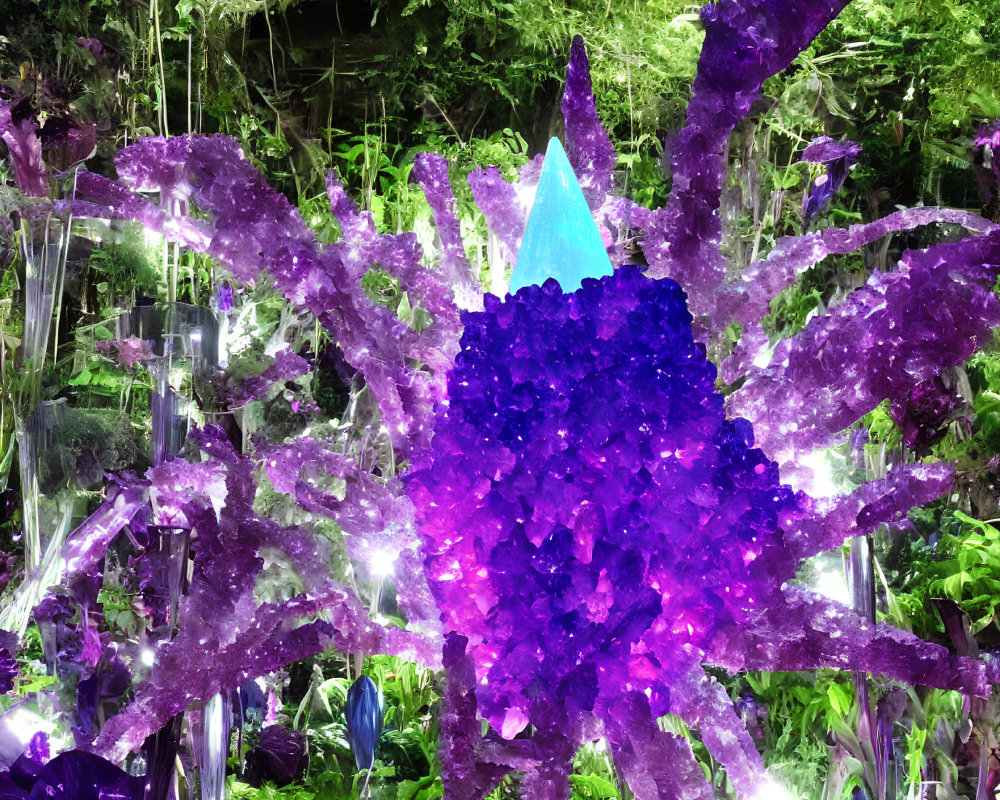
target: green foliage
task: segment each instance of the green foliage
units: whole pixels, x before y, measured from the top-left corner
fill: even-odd
[[[1000,602],[1000,531],[991,524],[973,518],[955,509],[943,512],[940,519],[941,533],[936,549],[934,561],[927,565],[927,575],[930,579],[926,589],[931,597],[947,597],[957,602],[972,621],[971,633],[976,634],[995,621],[994,613]]]
[[[162,270],[162,248],[158,254],[135,226],[129,226],[125,235],[118,235],[93,250],[89,258],[90,280],[94,293],[100,298],[100,309],[94,307],[93,312],[102,311],[106,314],[116,308],[126,308],[134,305],[137,296],[157,297],[165,294],[166,278]]]
[[[56,492],[66,486],[76,490],[87,490],[102,483],[105,471],[128,469],[134,466],[139,453],[138,444],[130,420],[116,410],[108,409],[85,410],[68,408],[61,422],[53,432],[54,445],[43,451],[39,468],[40,489],[45,494]]]
[[[123,588],[106,581],[98,594],[98,602],[102,605],[104,621],[108,628],[119,636],[131,641],[135,641],[137,637],[144,629],[141,602],[134,595]],[[135,607],[138,601],[139,607]]]
[[[811,95],[828,132],[842,132],[864,144],[864,162],[878,178],[879,186],[866,179],[865,190],[887,191],[892,203],[915,204],[925,195],[936,202],[975,204],[975,198],[955,193],[960,184],[969,185],[969,138],[979,123],[1000,115],[1000,74],[995,54],[1000,46],[1000,5],[994,0],[970,4],[953,0],[908,0],[891,4],[876,0],[856,0],[818,37],[814,46],[796,61],[802,71],[798,83],[806,83],[805,101]]]

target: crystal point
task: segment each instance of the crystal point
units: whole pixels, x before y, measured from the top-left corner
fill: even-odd
[[[553,137],[548,146],[536,194],[511,280],[510,292],[514,293],[525,286],[540,285],[550,278],[557,280],[565,293],[580,289],[583,278],[598,278],[612,274],[612,265],[576,177],[559,140]]]

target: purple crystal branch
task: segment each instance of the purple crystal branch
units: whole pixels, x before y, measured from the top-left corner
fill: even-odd
[[[195,701],[204,701],[221,691],[231,691],[248,678],[254,678],[333,646],[345,652],[386,652],[435,663],[428,643],[420,636],[397,629],[387,629],[372,621],[353,592],[330,579],[329,558],[323,540],[306,531],[281,526],[257,515],[252,506],[256,488],[251,460],[236,453],[220,431],[209,428],[192,431],[188,437],[198,445],[207,459],[195,464],[176,458],[150,470],[148,477],[154,524],[197,531],[191,546],[193,554],[192,576],[178,616],[179,625],[176,637],[159,642],[150,676],[135,687],[134,699],[120,714],[110,719],[94,745],[97,751],[116,761],[140,747],[146,738]],[[256,577],[265,565],[260,554],[265,547],[286,553],[304,590],[287,600],[260,602],[255,597]],[[318,615],[324,619],[303,624],[301,620]]]
[[[248,403],[266,396],[275,385],[282,384],[288,381],[309,374],[311,369],[308,361],[297,355],[289,348],[284,348],[275,354],[273,362],[264,369],[260,375],[244,378],[227,399],[231,406]]]
[[[597,213],[613,190],[613,171],[617,161],[617,153],[597,114],[595,99],[592,90],[588,59],[582,37],[576,36],[573,40],[561,108],[565,122],[565,148],[573,170],[579,177],[582,190],[592,211]]]
[[[806,498],[799,509],[782,519],[781,523],[785,533],[785,544],[790,558],[795,562],[841,546],[844,542],[873,532],[880,524],[900,524],[905,518],[906,511],[913,507],[927,504],[947,492],[954,484],[954,466],[946,463],[904,465],[894,469],[887,478],[866,483],[852,492],[834,497],[818,499]]]
[[[937,376],[944,367],[961,364],[988,341],[992,327],[1000,323],[1000,305],[991,289],[1000,271],[1000,237],[995,232],[957,243],[939,244],[924,251],[904,253],[897,273],[874,273],[866,285],[825,316],[812,319],[801,333],[777,344],[769,366],[749,368],[746,383],[727,399],[727,411],[754,418],[762,450],[781,464],[792,466],[801,455],[833,443],[840,432],[887,398],[898,404],[906,401],[914,385]]]
[[[515,185],[508,183],[496,167],[478,168],[469,174],[467,179],[477,206],[485,217],[490,229],[499,241],[504,260],[509,264],[516,263],[517,255],[524,233],[531,204],[531,198],[525,195],[537,185],[537,168],[534,184],[525,173],[527,167],[537,165],[531,164],[522,168],[521,181]]]
[[[612,196],[613,172],[617,159],[613,145],[598,116],[589,71],[589,62],[582,39],[578,35],[573,42],[561,106],[565,124],[565,151],[599,228],[613,265],[618,266],[627,262],[628,254],[623,241],[634,230],[646,227],[650,212],[625,198]],[[499,239],[504,259],[513,266],[516,262],[542,160],[541,154],[521,169],[519,183],[507,183],[495,167],[480,168],[469,174],[468,179],[476,203],[485,216],[491,230]]]
[[[411,177],[422,189],[432,210],[435,223],[441,243],[441,264],[444,274],[444,283],[453,290],[459,308],[480,310],[482,305],[482,291],[466,256],[456,209],[456,200],[448,176],[448,162],[443,156],[430,153],[419,153],[415,159]]]
[[[83,172],[78,183],[78,196],[86,202],[73,205],[76,216],[96,215],[137,220],[198,252],[208,253],[244,282],[267,270],[288,300],[313,312],[342,348],[346,360],[360,372],[376,398],[395,447],[403,454],[426,444],[433,401],[440,399],[457,336],[457,319],[450,292],[435,273],[420,264],[421,253],[413,234],[379,235],[369,214],[359,214],[332,175],[326,181],[334,213],[343,230],[344,240],[320,248],[312,232],[284,196],[272,189],[242,154],[236,141],[225,136],[187,136],[165,140],[151,137],[121,150],[116,158],[120,182]],[[432,322],[419,333],[405,325],[390,310],[371,301],[361,288],[360,278],[375,265],[397,278],[412,300],[431,315]],[[191,201],[211,219],[195,219],[180,210]],[[161,202],[158,206],[132,191],[161,191]]]
[[[354,458],[332,451],[314,438],[303,438],[286,445],[258,444],[255,456],[263,462],[266,474],[276,490],[294,497],[299,506],[307,511],[330,517],[344,530],[348,555],[357,563],[372,564],[391,555],[393,559],[393,577],[400,609],[405,612],[409,629],[427,631],[428,639],[420,660],[429,665],[438,665],[440,658],[438,611],[431,596],[423,569],[421,552],[415,530],[413,507],[398,478],[382,480],[361,469]],[[318,483],[325,478],[336,478],[346,481],[343,499],[322,489]]]
[[[852,609],[822,597],[802,587],[789,587],[783,592],[782,601],[769,606],[768,619],[761,619],[757,626],[732,632],[732,641],[725,657],[709,652],[710,661],[733,671],[743,669],[775,669],[774,664],[781,664],[783,670],[815,669],[820,665],[849,670],[869,671],[913,684],[956,690],[979,697],[988,697],[991,681],[996,680],[995,669],[980,661],[955,655],[942,646],[924,642],[912,634],[882,623],[874,625],[863,619]],[[803,632],[798,636],[787,636],[788,625],[793,625]],[[787,620],[789,624],[772,624],[778,619]]]
[[[639,692],[632,692],[622,698],[608,710],[605,726],[615,764],[637,798],[655,800],[659,798],[690,798],[694,800],[713,800],[715,793],[706,781],[701,767],[694,757],[686,740],[679,736],[661,731],[644,695]]]
[[[133,518],[147,502],[147,486],[140,480],[126,482],[123,486],[111,485],[107,499],[82,524],[69,535],[62,551],[64,576],[67,580],[86,573],[96,566],[104,556],[112,541]]]
[[[724,0],[703,7],[702,18],[706,33],[687,114],[687,123],[677,136],[671,155],[673,182],[667,207],[653,213],[642,247],[653,277],[671,276],[686,288],[695,318],[712,311],[714,290],[725,280],[726,264],[719,250],[722,228],[719,206],[731,131],[747,115],[765,80],[783,70],[846,5],[850,0],[779,0],[773,3],[756,0]]]
[[[850,253],[891,233],[937,223],[958,224],[973,234],[984,234],[998,227],[977,215],[965,211],[932,207],[920,207],[897,211],[873,222],[853,225],[845,229],[830,227],[806,235],[781,237],[767,256],[753,263],[738,278],[719,287],[717,303],[711,317],[711,327],[716,331],[723,329],[730,321],[746,325],[757,323],[769,312],[769,301],[782,291],[792,285],[798,276],[828,256]],[[739,360],[751,363],[755,354],[748,354]],[[724,378],[727,367],[723,366]]]

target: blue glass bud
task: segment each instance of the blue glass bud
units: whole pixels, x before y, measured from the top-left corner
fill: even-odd
[[[369,769],[373,766],[375,753],[382,730],[384,714],[384,703],[381,691],[368,676],[362,675],[353,683],[348,692],[344,710],[346,721],[348,738],[355,757],[357,770]]]

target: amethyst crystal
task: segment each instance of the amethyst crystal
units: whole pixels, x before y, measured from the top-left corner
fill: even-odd
[[[936,376],[916,385],[908,395],[897,399],[890,407],[890,415],[901,431],[903,443],[919,456],[926,456],[934,444],[941,439],[945,432],[944,426],[950,421],[952,415],[964,405],[961,396],[953,389],[949,390],[940,377]]]
[[[197,529],[197,538],[192,540],[191,580],[180,604],[176,636],[157,645],[148,677],[135,685],[132,699],[122,712],[110,718],[94,744],[95,750],[118,761],[139,748],[148,737],[191,704],[237,688],[242,683],[333,646],[342,651],[387,652],[413,657],[423,656],[428,648],[422,637],[409,632],[386,628],[371,620],[355,594],[330,579],[328,550],[322,539],[304,530],[283,527],[258,515],[253,506],[256,488],[251,459],[237,453],[219,428],[192,429],[188,440],[201,449],[203,460],[193,464],[177,457],[148,471],[149,497],[153,510],[152,525]],[[290,598],[261,603],[255,593],[257,577],[264,567],[263,553],[283,552],[303,589]],[[323,612],[326,620],[314,619]]]
[[[444,381],[457,341],[457,317],[451,294],[435,272],[422,266],[420,249],[413,234],[380,234],[369,213],[359,213],[334,175],[326,180],[332,210],[343,232],[343,240],[321,247],[312,232],[285,197],[267,185],[262,175],[245,159],[236,140],[225,136],[186,136],[169,139],[150,137],[120,151],[115,159],[121,182],[86,173],[79,175],[74,215],[135,219],[196,251],[210,254],[240,280],[249,281],[266,269],[288,300],[314,313],[341,347],[347,361],[360,372],[377,401],[394,446],[402,453],[420,449],[429,438],[433,403],[443,398]],[[371,267],[380,267],[397,279],[412,303],[430,314],[431,323],[418,332],[406,325],[388,308],[375,304],[362,290],[361,279]],[[192,202],[213,218],[209,222],[182,213],[181,207]],[[158,207],[134,192],[160,190],[162,201]]]
[[[612,190],[613,171],[617,162],[617,153],[598,115],[591,85],[589,62],[582,38],[578,35],[573,39],[564,95],[560,104],[565,122],[566,150],[574,172],[579,176],[583,193],[592,211],[596,211],[601,207]]]
[[[913,385],[934,378],[945,367],[961,364],[990,339],[992,326],[1000,324],[1000,304],[991,289],[1000,271],[1000,233],[993,231],[977,238],[937,245],[924,251],[907,251],[895,273],[874,273],[866,286],[824,317],[813,318],[801,333],[777,344],[770,365],[750,368],[744,385],[727,399],[727,411],[753,417],[761,447],[770,457],[791,467],[798,457],[835,442],[839,433],[887,398],[898,404],[909,396]]]
[[[411,179],[420,185],[432,210],[441,245],[442,265],[447,284],[452,290],[460,307],[481,307],[481,292],[472,273],[472,268],[465,253],[456,208],[456,200],[448,176],[448,162],[444,157],[429,153],[420,153],[415,158]]]
[[[685,126],[678,135],[671,153],[673,182],[667,207],[653,214],[643,248],[654,278],[669,275],[682,284],[689,295],[692,312],[697,317],[714,307],[714,292],[725,276],[726,266],[718,247],[723,229],[718,211],[731,131],[749,111],[765,80],[785,68],[844,7],[850,0],[774,0],[770,2],[722,0],[703,7],[702,18],[706,32]]]
[[[449,382],[449,405],[439,408],[432,450],[416,463],[407,480],[426,554],[426,570],[446,629],[468,639],[467,652],[475,671],[476,708],[506,740],[534,726],[536,797],[560,796],[567,778],[558,765],[598,719],[640,786],[647,778],[630,753],[685,750],[683,745],[622,721],[623,709],[632,708],[632,722],[673,712],[702,730],[704,744],[724,764],[741,794],[759,790],[763,770],[757,751],[721,689],[706,679],[700,664],[713,663],[730,669],[847,666],[981,694],[987,690],[984,667],[885,626],[874,627],[849,611],[787,584],[803,556],[840,543],[852,527],[836,531],[815,524],[813,502],[779,483],[777,467],[755,448],[749,422],[726,419],[704,348],[693,341],[684,295],[673,281],[645,279],[636,268],[625,267],[568,295],[552,280],[501,300],[487,296],[484,312],[466,314],[462,347]],[[866,532],[898,508],[875,495],[843,501],[854,532]],[[443,753],[446,771],[469,772],[468,755]],[[692,781],[696,772],[681,766],[668,780]],[[704,782],[690,784],[704,797]]]

